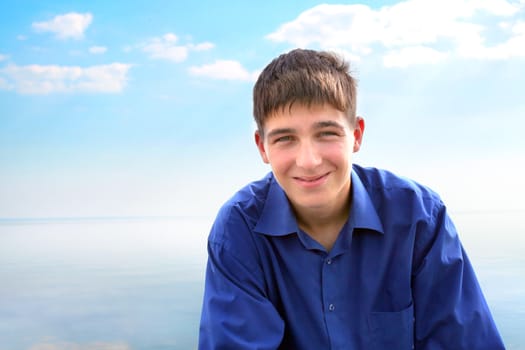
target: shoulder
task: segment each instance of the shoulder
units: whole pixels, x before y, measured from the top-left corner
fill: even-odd
[[[417,211],[421,210],[428,215],[435,215],[435,211],[444,205],[441,198],[437,192],[425,185],[406,177],[398,175],[387,170],[370,167],[364,167],[354,164],[353,169],[359,180],[376,206],[395,206],[406,210]]]
[[[367,190],[374,191],[401,191],[414,194],[414,195],[422,197],[428,197],[435,200],[440,200],[440,196],[432,189],[416,181],[406,177],[398,175],[388,170],[371,167],[364,167],[354,164],[353,166],[353,170],[357,175]]]
[[[250,183],[245,186],[238,191],[221,206],[215,219],[209,240],[216,243],[224,242],[229,240],[233,234],[237,237],[241,235],[246,231],[252,231],[263,210],[271,183],[275,181],[271,172],[261,179]]]

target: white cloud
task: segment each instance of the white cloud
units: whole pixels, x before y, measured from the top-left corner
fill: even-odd
[[[525,21],[519,20],[521,21],[517,21],[512,27],[512,30],[515,34],[520,35],[525,35]]]
[[[345,5],[318,5],[300,14],[295,20],[283,24],[275,31],[267,35],[267,39],[277,42],[286,42],[298,47],[317,46],[324,49],[337,47],[346,50],[359,57],[367,56],[373,53],[386,54],[383,62],[392,66],[400,66],[392,63],[399,57],[417,51],[417,55],[410,60],[411,64],[440,62],[444,57],[440,52],[447,51],[449,55],[460,57],[480,58],[497,57],[495,51],[503,48],[506,54],[499,54],[500,58],[523,56],[522,51],[518,50],[518,43],[522,42],[518,29],[508,33],[507,42],[501,43],[502,47],[497,45],[487,53],[484,45],[485,39],[483,35],[493,28],[501,28],[502,18],[511,19],[521,13],[524,4],[505,0],[407,0],[391,6],[384,6],[376,10],[363,4]]]
[[[17,35],[17,40],[22,41],[23,41],[27,40],[27,36],[23,35],[19,34],[21,35]]]
[[[183,45],[178,43],[179,39],[174,33],[168,33],[160,37],[155,37],[150,39],[144,44],[140,45],[141,49],[145,52],[149,54],[150,58],[167,60],[175,62],[182,62],[186,60],[190,51],[202,51],[212,49],[214,44],[207,42],[196,44],[189,44]]]
[[[495,60],[503,60],[515,57],[525,57],[525,21],[518,21],[514,23],[508,21],[502,26],[500,22],[500,27],[510,33],[508,40],[492,46],[484,46],[482,41],[473,41],[458,48],[458,53],[461,57],[468,58]]]
[[[62,15],[55,16],[54,18],[49,21],[41,22],[34,22],[32,25],[33,29],[38,32],[51,32],[61,39],[83,39],[85,31],[91,23],[93,18],[92,13],[75,13],[73,12]]]
[[[195,51],[204,51],[209,50],[215,47],[216,46],[212,43],[208,42],[204,42],[196,45],[191,44],[190,43],[189,48]]]
[[[0,62],[8,59],[8,56],[3,54],[0,54]]]
[[[120,63],[114,63],[110,64],[86,67],[70,66],[46,65],[29,65],[25,66],[9,65],[0,70],[0,79],[4,80],[3,85],[0,81],[0,88],[14,90],[21,94],[75,93],[79,92],[96,93],[117,93],[123,90],[127,82],[127,75],[131,65]]]
[[[89,52],[93,54],[102,54],[106,52],[107,50],[107,48],[103,46],[93,46],[89,48]]]
[[[401,49],[388,52],[383,58],[383,62],[386,67],[398,67],[402,68],[417,64],[433,64],[438,63],[448,58],[449,54],[445,52],[440,52],[431,48],[420,46],[413,47],[406,47]]]
[[[194,66],[189,68],[190,75],[201,76],[219,80],[227,80],[250,81],[255,81],[257,78],[260,72],[256,71],[250,72],[243,67],[239,62],[231,60],[216,60],[214,63],[200,66]]]

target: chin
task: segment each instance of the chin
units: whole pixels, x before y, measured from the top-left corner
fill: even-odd
[[[292,200],[295,206],[311,210],[316,210],[324,208],[328,206],[332,201],[326,199],[326,196],[322,196],[322,198],[317,197],[309,198],[305,198],[294,200]]]

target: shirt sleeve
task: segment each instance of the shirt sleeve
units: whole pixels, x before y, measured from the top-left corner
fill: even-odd
[[[218,231],[227,230],[237,230],[235,236],[240,238],[234,242],[224,242],[216,239],[208,241],[208,259],[205,282],[205,288],[199,335],[199,350],[212,349],[259,349],[263,350],[278,349],[282,340],[284,332],[284,323],[274,306],[266,296],[262,273],[257,265],[253,263],[257,254],[253,246],[243,240],[252,233],[246,232],[246,227],[234,217],[229,217],[227,225],[215,224],[209,237],[217,237]],[[224,234],[228,237],[231,232],[223,232],[218,235]]]
[[[478,282],[471,264],[459,240],[456,229],[441,202],[437,207],[430,222],[421,232],[420,247],[423,256],[418,267],[413,276],[413,292],[415,315],[415,348],[422,350],[450,349],[459,350],[492,350],[505,349]]]

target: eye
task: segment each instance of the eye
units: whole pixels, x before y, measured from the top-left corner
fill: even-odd
[[[323,131],[319,133],[319,136],[322,137],[332,137],[339,136],[339,133],[338,133],[334,131]]]
[[[282,136],[277,138],[272,141],[275,143],[280,143],[289,142],[293,140],[293,137],[289,135],[285,135],[287,136]]]

